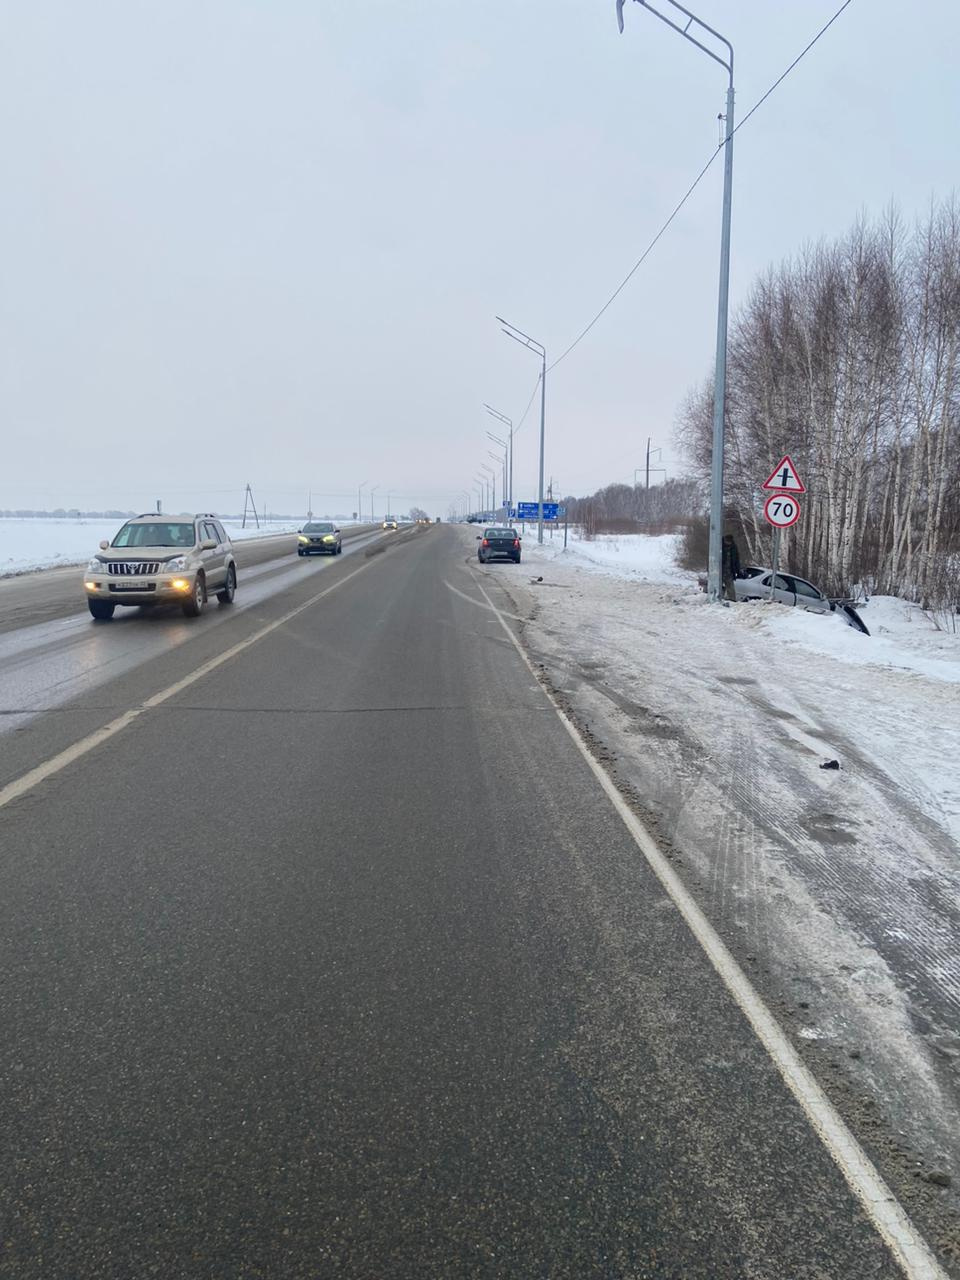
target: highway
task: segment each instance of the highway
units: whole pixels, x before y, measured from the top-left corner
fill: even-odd
[[[287,543],[241,551],[237,604],[186,620],[176,611],[125,611],[103,626],[88,619],[76,570],[45,597],[36,576],[1,585],[7,625],[0,649],[0,1276],[26,1280],[160,1277],[382,1280],[565,1277],[575,1280],[818,1280],[940,1274],[902,1269],[670,897],[518,648],[499,576],[526,572],[522,565],[476,566],[472,533],[447,525],[352,539],[341,558],[299,562]]]

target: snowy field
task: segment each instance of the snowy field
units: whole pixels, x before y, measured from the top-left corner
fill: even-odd
[[[604,748],[619,783],[638,803],[746,967],[769,984],[768,996],[804,1042],[848,1076],[859,1094],[880,1100],[889,1125],[932,1160],[949,1153],[960,1168],[960,672],[960,635],[943,633],[916,607],[892,598],[873,598],[861,613],[872,634],[867,638],[834,615],[819,616],[769,602],[710,605],[691,574],[676,568],[674,537],[610,536],[562,545],[562,534],[539,547],[533,531],[525,536],[523,566],[488,566],[514,600],[528,649],[585,731]]]
[[[84,563],[98,551],[100,540],[111,540],[123,523],[122,519],[100,520],[37,518],[0,518],[0,577],[46,568]],[[233,541],[296,531],[304,521],[261,521],[260,528],[249,522],[244,530],[241,520],[223,520],[224,527]],[[353,521],[340,521],[341,528]]]

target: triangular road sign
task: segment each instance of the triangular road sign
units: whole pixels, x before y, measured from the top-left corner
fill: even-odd
[[[784,455],[762,487],[765,490],[776,490],[800,493],[806,493],[805,487],[789,455]]]

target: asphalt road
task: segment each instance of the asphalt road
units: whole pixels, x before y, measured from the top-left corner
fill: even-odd
[[[0,633],[58,618],[69,616],[77,612],[77,602],[83,599],[81,580],[82,566],[73,566],[0,578]],[[274,534],[234,542],[233,546],[238,568],[238,579],[248,569],[293,553],[297,544],[295,534]],[[364,539],[377,532],[379,526],[357,526],[345,527],[342,532],[344,548],[357,539]],[[91,546],[91,557],[97,549]]]
[[[0,808],[0,1276],[26,1280],[151,1277],[300,1278],[539,1277],[815,1280],[899,1276],[898,1268],[647,864],[565,728],[478,590],[524,566],[474,567],[472,540],[444,525],[374,542],[321,563],[266,562],[235,610],[214,608],[198,620],[148,613],[99,627],[75,615],[13,633],[9,655],[23,660],[1,690],[0,787],[134,711],[131,721]],[[38,688],[58,665],[75,673],[60,686]]]

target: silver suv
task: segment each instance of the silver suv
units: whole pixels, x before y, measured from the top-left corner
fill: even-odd
[[[110,620],[116,607],[179,603],[187,616],[199,616],[212,591],[221,604],[232,604],[237,584],[237,571],[231,543],[218,518],[211,514],[167,516],[150,513],[135,517],[122,526],[111,542],[100,541],[101,552],[88,563],[83,582],[91,615],[97,620]]]

